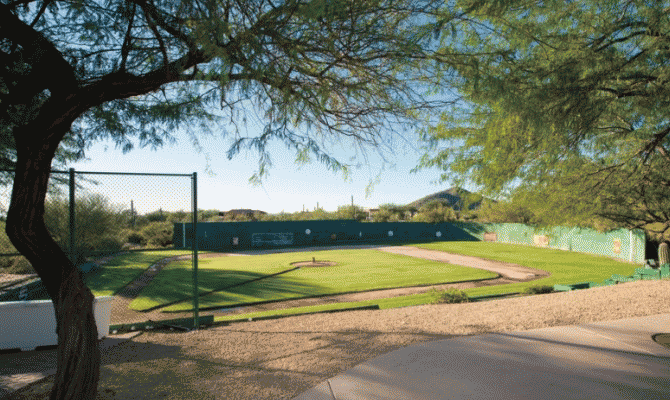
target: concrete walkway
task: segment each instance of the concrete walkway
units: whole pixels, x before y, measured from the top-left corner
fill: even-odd
[[[548,328],[519,332],[488,334],[429,342],[406,347],[372,359],[326,381],[298,396],[293,400],[363,400],[392,399],[415,400],[448,399],[512,399],[535,400],[562,399],[670,399],[670,350],[652,340],[652,335],[670,331],[670,313],[652,316],[572,326]]]

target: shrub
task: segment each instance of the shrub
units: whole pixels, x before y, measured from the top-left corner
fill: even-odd
[[[147,240],[145,236],[140,233],[141,232],[129,231],[131,232],[127,234],[126,242],[131,244],[143,246],[147,244]]]
[[[128,224],[127,217],[123,212],[123,207],[112,204],[107,198],[99,194],[89,194],[77,198],[75,206],[75,241],[80,247],[79,252],[91,250],[114,248],[120,248],[123,239],[121,234],[122,228]],[[45,223],[52,236],[67,254],[69,245],[69,200],[63,197],[51,197],[45,204]]]
[[[542,286],[537,286],[529,287],[523,291],[523,294],[533,295],[534,294],[541,294],[550,293],[554,292],[553,286],[544,285]]]
[[[110,236],[106,237],[103,237],[97,240],[96,243],[97,246],[96,249],[105,250],[115,251],[120,250],[123,244],[122,240],[115,236]]]
[[[154,246],[165,247],[172,244],[174,225],[168,222],[153,222],[142,228],[141,233],[146,239],[149,246]]]
[[[0,257],[0,271],[10,274],[32,274],[36,273],[36,272],[26,258],[22,256],[17,257]]]
[[[346,206],[338,206],[337,210],[334,214],[337,219],[353,219],[359,221],[361,221],[367,218],[367,214],[364,209],[356,205],[350,205]]]
[[[152,212],[145,215],[144,216],[148,222],[164,222],[166,221],[168,217],[168,213],[164,213],[161,209],[156,211]]]
[[[453,289],[454,288],[439,291],[433,288],[428,292],[433,298],[430,304],[439,304],[460,303],[469,302],[468,296],[465,292],[461,290]]]

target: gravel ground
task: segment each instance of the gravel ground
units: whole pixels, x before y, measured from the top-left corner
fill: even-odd
[[[420,306],[396,309],[299,316],[275,320],[247,322],[216,327],[188,333],[166,332],[144,333],[103,353],[98,399],[289,399],[327,379],[371,358],[414,343],[493,332],[505,332],[611,320],[664,313],[670,308],[670,280],[634,282],[613,286],[476,303]],[[14,392],[12,399],[46,399],[52,382],[50,377]]]

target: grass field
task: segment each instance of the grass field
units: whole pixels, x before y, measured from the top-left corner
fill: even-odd
[[[191,251],[179,250],[173,251],[143,252],[134,252],[123,255],[110,260],[100,272],[86,279],[86,283],[96,297],[113,295],[144,273],[148,267],[165,258],[174,256],[191,254]]]
[[[464,290],[471,297],[499,294],[518,293],[529,287],[590,281],[600,282],[614,274],[631,275],[638,265],[617,261],[611,258],[536,247],[486,242],[435,242],[426,244],[412,244],[412,246],[513,263],[550,272],[551,276],[530,282],[475,288]],[[321,305],[216,317],[214,322],[222,322],[241,319],[291,315],[374,305],[378,305],[380,309],[416,306],[430,303],[434,298],[428,294],[415,294],[405,296],[356,302]]]
[[[209,292],[285,271],[290,271],[212,293],[199,299],[201,308],[234,306],[239,304],[317,296],[331,294],[357,292],[388,288],[415,286],[494,278],[496,274],[486,271],[427,260],[363,249],[359,250],[333,250],[274,254],[254,256],[224,257],[199,261],[198,281],[201,293]],[[192,309],[192,271],[190,261],[171,264],[161,272],[130,306],[134,310],[145,310],[164,304],[184,300],[183,302],[166,307],[163,311],[183,311]],[[309,261],[314,257],[318,260],[336,262],[337,266],[293,269],[292,262]]]
[[[513,263],[549,272],[551,276],[530,282],[512,284],[501,286],[475,288],[466,290],[467,295],[474,296],[519,292],[529,287],[541,285],[568,284],[587,281],[601,282],[605,279],[610,278],[612,274],[632,275],[637,265],[602,256],[598,256],[581,253],[519,245],[485,242],[435,242],[426,244],[414,245],[416,247],[478,257],[488,259]]]
[[[200,307],[232,307],[239,304],[386,288],[414,286],[491,278],[495,273],[371,250],[328,250],[309,252],[283,253],[258,256],[237,256],[199,260]],[[636,265],[599,256],[526,246],[484,242],[434,242],[425,244],[412,244],[412,246],[514,263],[550,272],[551,276],[530,282],[467,289],[466,293],[471,297],[486,295],[517,293],[529,287],[590,281],[600,282],[613,274],[632,275]],[[192,283],[191,261],[184,261],[169,264],[130,306],[134,309],[142,310],[185,300],[162,309],[166,311],[185,311],[191,309]],[[119,257],[108,264],[101,274],[86,282],[96,296],[113,294],[138,277],[147,267],[163,258],[189,253],[189,250],[163,252],[132,253]],[[297,314],[362,306],[377,305],[382,309],[428,304],[434,298],[427,294],[416,294],[391,298],[349,303],[340,303],[217,317],[217,321]],[[304,268],[202,296],[205,293],[292,269],[291,262],[311,260],[314,256],[317,260],[337,261],[338,267]]]

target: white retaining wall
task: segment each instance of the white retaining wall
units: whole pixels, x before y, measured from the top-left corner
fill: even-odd
[[[12,349],[19,348],[25,351],[34,349],[39,346],[50,346],[58,344],[56,329],[55,311],[51,300],[34,300],[32,301],[0,302],[0,349]],[[112,295],[94,298],[94,313],[99,339],[109,335]]]

